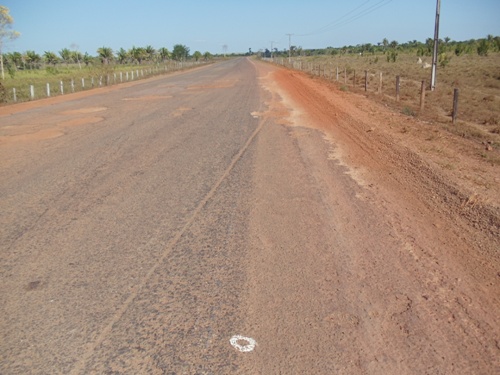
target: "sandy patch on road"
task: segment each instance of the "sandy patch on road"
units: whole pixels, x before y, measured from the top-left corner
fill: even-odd
[[[75,115],[82,114],[93,113],[107,110],[109,108],[105,107],[86,107],[88,108],[84,108],[73,110],[72,110],[61,112],[61,114],[66,115]]]
[[[182,107],[178,108],[172,113],[173,118],[174,117],[179,117],[183,115],[184,113],[192,110],[192,108]]]
[[[149,95],[147,96],[142,96],[136,97],[124,98],[121,100],[128,101],[146,101],[155,100],[168,99],[173,97],[170,95],[160,96],[162,95]]]
[[[85,117],[81,118],[77,118],[65,121],[58,124],[60,126],[66,127],[69,126],[75,126],[98,123],[104,120],[104,118],[102,117]]]
[[[200,85],[193,85],[188,87],[188,90],[194,90],[215,89],[220,89],[233,87],[239,80],[235,79],[237,80],[222,80],[212,83],[214,84]]]
[[[45,129],[36,132],[23,134],[14,135],[6,136],[0,136],[0,143],[14,142],[35,141],[50,139],[56,138],[65,134],[62,130],[55,128]]]

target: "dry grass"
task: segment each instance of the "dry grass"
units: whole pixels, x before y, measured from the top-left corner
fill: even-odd
[[[374,99],[379,100],[401,112],[410,116],[416,115],[428,121],[446,124],[447,129],[462,136],[482,140],[489,140],[495,148],[500,148],[500,53],[492,53],[488,56],[469,55],[453,56],[446,67],[438,67],[437,88],[434,92],[429,92],[429,86],[431,71],[421,66],[426,63],[431,64],[431,57],[422,57],[422,63],[418,63],[418,56],[411,54],[404,54],[400,52],[396,62],[388,62],[385,55],[346,55],[299,57],[295,59],[295,67],[302,65],[303,70],[308,70],[312,73],[336,81],[336,70],[339,69],[339,88],[352,91],[364,92],[365,78],[365,71],[368,71],[368,90],[366,94]],[[453,95],[455,87],[459,89],[458,122],[457,126],[451,126],[451,113],[453,105]],[[425,81],[426,97],[424,110],[420,112],[420,90],[422,81]],[[395,101],[396,76],[400,75],[400,102]],[[382,95],[378,95],[380,71],[383,78]],[[348,77],[343,77],[346,70]],[[354,83],[354,72],[357,76]]]

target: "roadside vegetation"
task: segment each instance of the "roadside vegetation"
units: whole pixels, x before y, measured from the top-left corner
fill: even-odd
[[[74,89],[79,90],[105,85],[125,80],[133,79],[174,70],[182,69],[204,63],[208,63],[220,57],[212,55],[208,52],[202,53],[196,50],[192,55],[188,46],[180,44],[175,44],[171,52],[167,47],[156,49],[151,46],[141,47],[133,47],[128,50],[122,48],[115,52],[109,47],[97,48],[96,55],[92,56],[87,53],[83,54],[78,51],[65,48],[57,52],[46,51],[42,56],[33,51],[7,53],[3,55],[5,73],[5,79],[1,81],[0,94],[0,103],[30,100],[30,86],[34,86],[38,97],[46,96],[46,85],[49,84],[51,95],[60,95],[60,81],[64,83],[67,92]],[[14,98],[14,87],[17,93]],[[86,86],[83,87],[82,78]]]
[[[273,50],[273,61],[292,68],[304,70],[336,83],[340,90],[362,93],[391,107],[407,116],[417,116],[424,121],[442,123],[449,131],[485,144],[485,148],[500,148],[500,37],[489,36],[483,39],[457,42],[445,37],[439,44],[437,82],[436,91],[429,91],[431,72],[432,54],[434,43],[430,38],[424,43],[413,41],[401,44],[395,41],[390,42],[386,39],[375,45],[370,44],[310,50],[292,47],[290,61],[288,51]],[[451,125],[454,89],[459,89],[458,120],[455,125]],[[420,103],[422,80],[426,89],[425,108],[420,111]],[[400,76],[400,94],[399,101],[395,101],[396,91],[396,76]],[[262,57],[270,56],[270,51],[263,51]],[[367,90],[365,93],[365,70],[367,79]],[[381,73],[382,77],[381,93],[379,90]],[[339,72],[337,79],[337,67]]]

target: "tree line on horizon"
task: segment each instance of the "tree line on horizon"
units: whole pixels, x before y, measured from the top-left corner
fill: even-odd
[[[179,61],[185,61],[192,59],[199,61],[200,59],[209,60],[214,57],[208,52],[202,53],[196,50],[191,56],[189,47],[181,44],[174,44],[172,51],[165,47],[156,49],[149,45],[145,47],[133,47],[128,50],[121,48],[116,52],[110,47],[101,47],[97,49],[95,57],[87,53],[83,54],[77,50],[72,50],[64,48],[56,53],[52,51],[46,51],[41,55],[31,50],[24,52],[10,52],[4,54],[4,63],[11,76],[18,70],[40,69],[42,66],[46,65],[55,67],[59,64],[77,64],[81,67],[82,65],[86,66],[98,64],[108,65],[113,64],[121,64],[119,65],[162,63],[170,60]]]
[[[60,64],[75,64],[87,66],[98,64],[121,64],[119,65],[162,63],[170,60],[177,61],[186,61],[190,59],[197,61],[202,59],[209,60],[215,57],[209,52],[202,53],[196,50],[191,56],[189,47],[181,44],[174,44],[172,51],[165,47],[156,49],[149,45],[145,47],[133,47],[128,50],[121,48],[116,52],[110,47],[102,47],[97,49],[95,56],[64,48],[57,53],[50,51],[45,51],[43,55],[29,50],[23,53],[19,52],[4,53],[4,64],[12,77],[17,70],[40,69],[45,65],[54,67]],[[291,46],[290,51],[291,56],[337,55],[350,54],[357,54],[361,55],[381,53],[387,55],[387,60],[395,62],[399,52],[406,53],[414,53],[418,56],[431,56],[435,40],[428,38],[424,43],[415,40],[402,43],[385,38],[380,42],[373,44],[369,43],[339,47],[328,47],[321,49],[305,49],[295,46]],[[487,56],[489,52],[500,52],[500,37],[489,35],[485,38],[462,41],[454,41],[447,37],[439,40],[439,57],[442,62],[450,61],[451,55],[476,54],[483,56]],[[288,48],[280,51],[276,48],[272,51],[267,49],[262,53],[265,57],[278,56],[289,56]],[[253,54],[250,52],[245,55]]]
[[[427,38],[425,42],[415,40],[404,43],[400,43],[396,40],[390,41],[385,37],[382,41],[375,44],[370,43],[351,45],[340,47],[329,47],[317,49],[304,49],[299,46],[291,46],[290,51],[291,56],[339,55],[352,54],[364,55],[369,54],[386,54],[388,61],[396,62],[398,52],[407,53],[414,53],[418,56],[431,56],[433,52],[434,42],[434,38]],[[489,52],[500,52],[500,36],[489,35],[485,38],[477,39],[472,39],[465,41],[455,41],[448,37],[439,40],[438,45],[440,55],[442,59],[449,58],[453,55],[460,56],[466,54],[477,54],[480,56],[487,56]],[[273,51],[266,49],[263,53],[265,57],[278,56],[288,56],[289,50],[286,48],[280,52],[276,47]]]

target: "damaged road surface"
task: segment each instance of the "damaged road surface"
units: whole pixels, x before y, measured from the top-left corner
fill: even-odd
[[[384,109],[369,117],[351,100],[367,100],[324,88],[309,77],[243,57],[180,73],[73,95],[0,108],[0,373],[5,374],[411,374],[491,374],[499,371],[499,265],[500,231],[495,209],[461,201],[461,190],[450,184],[421,157],[383,132]]]

